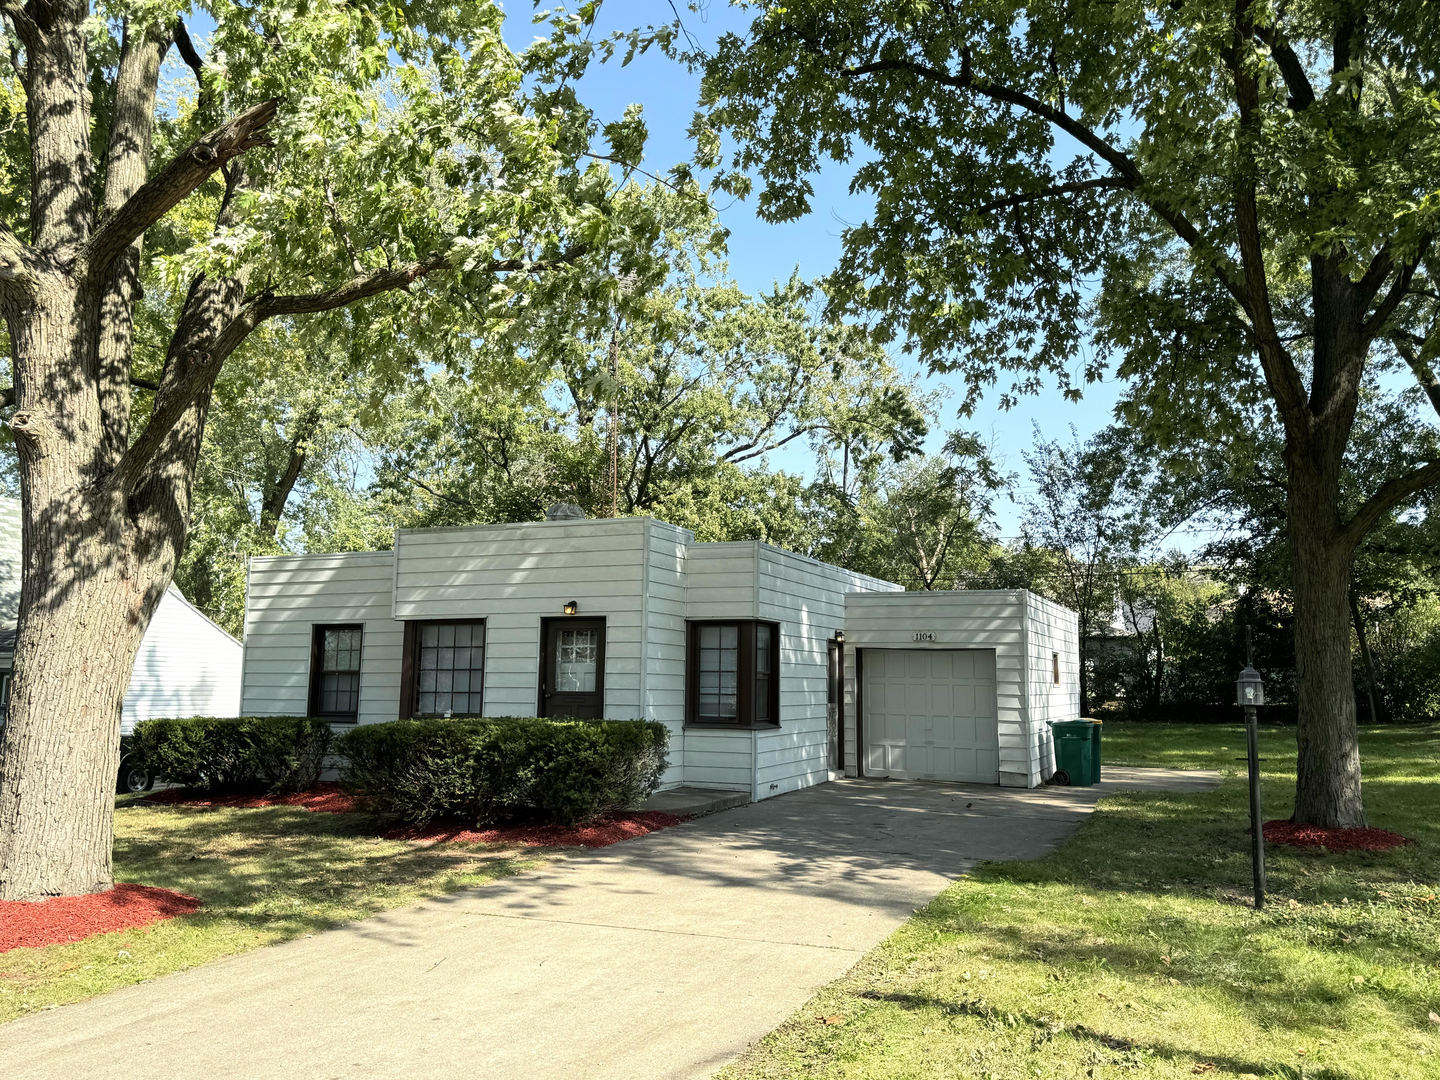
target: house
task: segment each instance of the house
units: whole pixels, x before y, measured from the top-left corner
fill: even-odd
[[[138,721],[159,716],[236,716],[240,705],[243,645],[206,617],[172,584],[160,601],[138,651],[122,711],[121,734],[129,735]],[[8,706],[10,681],[13,670],[21,575],[21,521],[19,500],[0,498],[0,718]]]
[[[526,715],[654,719],[668,725],[671,763],[662,783],[735,790],[756,800],[845,775],[888,776],[1036,786],[1054,769],[1045,720],[1078,716],[1078,646],[1075,614],[1023,591],[908,594],[900,586],[757,542],[697,543],[690,532],[647,517],[399,530],[390,552],[254,557],[247,578],[243,715],[318,714],[339,724],[372,723],[413,716]]]

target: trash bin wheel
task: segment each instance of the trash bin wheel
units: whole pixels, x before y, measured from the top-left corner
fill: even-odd
[[[1065,770],[1061,769],[1055,771],[1052,775],[1052,780],[1054,784],[1066,786],[1071,785],[1071,780],[1069,775]]]

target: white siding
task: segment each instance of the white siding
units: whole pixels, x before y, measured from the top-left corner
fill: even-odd
[[[562,617],[565,602],[576,600],[579,616],[605,619],[604,715],[611,719],[641,719],[641,676],[644,645],[644,587],[650,519],[628,518],[609,520],[551,521],[495,526],[402,530],[396,533],[393,618],[397,619],[482,618],[486,620],[484,711],[489,715],[535,715],[539,706],[539,674],[542,618]]]
[[[995,650],[1000,783],[1009,786],[1030,786],[1031,765],[1024,682],[1024,594],[1020,591],[969,591],[965,592],[909,592],[898,594],[846,597],[846,717],[845,750],[847,775],[858,775],[856,728],[856,651],[868,649],[991,649]],[[933,641],[915,642],[915,634],[932,634]],[[863,679],[863,656],[858,669]]]
[[[1031,593],[1026,593],[1026,633],[1028,664],[1028,701],[1030,725],[1031,783],[1037,784],[1049,778],[1055,769],[1053,739],[1047,722],[1077,719],[1079,715],[1079,654],[1078,617],[1076,613],[1054,602]],[[1054,678],[1055,656],[1059,655],[1060,680],[1057,686]]]
[[[995,650],[1000,783],[1005,786],[1036,787],[1054,770],[1047,720],[1072,718],[1078,713],[1078,620],[1073,612],[1024,590],[1005,591],[912,592],[901,595],[848,597],[846,609],[846,773],[857,776],[855,705],[856,649],[991,649]],[[1060,653],[1062,685],[1053,685],[1053,654]],[[916,634],[934,637],[917,643]],[[859,668],[863,680],[863,656]]]
[[[139,721],[155,717],[236,716],[240,705],[243,655],[242,645],[190,604],[173,585],[159,603],[139,649],[122,710],[121,732],[128,735]]]
[[[308,710],[309,666],[315,624],[363,623],[362,653],[358,718],[361,723],[385,722],[398,717],[403,627],[391,617],[393,569],[392,552],[252,558],[249,569],[245,625],[243,715],[305,715]]]
[[[758,577],[757,618],[780,624],[780,728],[755,732],[754,797],[757,800],[828,780],[827,713],[828,641],[845,626],[846,593],[897,592],[903,587],[764,544],[757,547]]]
[[[686,570],[688,559],[687,546],[693,538],[692,533],[652,520],[647,532],[646,555],[646,591],[642,598],[646,630],[642,696],[644,717],[665,723],[669,733],[669,767],[662,779],[662,787],[672,787],[688,781],[685,772],[686,733],[684,729],[686,621]]]

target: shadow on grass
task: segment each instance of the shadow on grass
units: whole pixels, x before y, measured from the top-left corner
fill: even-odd
[[[1088,1043],[1097,1050],[1164,1058],[1182,1067],[1202,1059],[1226,1074],[1261,1076],[1291,1080],[1351,1080],[1352,1073],[1323,1067],[1298,1067],[1230,1056],[1203,1054],[1167,1043],[1145,1042],[1097,1030],[1082,1024],[1066,1024],[1055,1018],[998,1008],[977,995],[952,999],[911,993],[864,991],[856,996],[866,1000],[892,1004],[908,1011],[933,1010],[945,1015],[971,1017],[989,1024],[1027,1027],[1041,1040],[1067,1036],[1083,1044]]]
[[[120,812],[115,849],[116,879],[161,887],[199,897],[206,906],[186,919],[198,924],[225,922],[243,924],[278,939],[329,928],[422,896],[446,892],[515,872],[529,864],[503,849],[437,850],[377,837],[375,819],[364,814],[319,814],[296,808],[234,809],[181,808],[135,803]]]

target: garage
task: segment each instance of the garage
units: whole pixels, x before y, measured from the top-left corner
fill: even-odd
[[[845,600],[843,749],[846,775],[982,783],[1028,788],[1042,784],[1055,770],[1050,721],[1076,719],[1079,714],[1079,639],[1076,613],[1026,590],[848,593]]]
[[[996,659],[994,650],[868,650],[864,658],[865,771],[867,776],[998,783],[999,741],[996,690]]]

